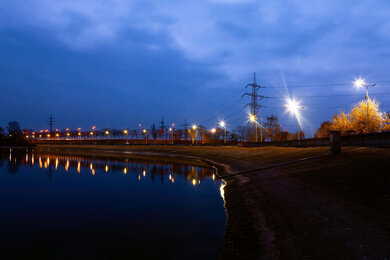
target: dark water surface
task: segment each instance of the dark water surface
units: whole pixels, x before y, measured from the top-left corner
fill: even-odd
[[[224,183],[214,180],[214,169],[196,167],[191,165],[151,162],[136,160],[79,157],[54,154],[37,153],[32,150],[8,150],[0,150],[0,259],[17,258],[31,259],[39,257],[43,259],[105,258],[110,259],[122,258],[131,259],[216,259],[222,248],[225,225],[225,216],[223,196]]]

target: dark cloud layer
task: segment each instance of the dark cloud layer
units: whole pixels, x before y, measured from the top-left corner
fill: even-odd
[[[365,95],[348,84],[356,77],[361,76],[372,82],[389,80],[388,67],[390,60],[390,3],[386,1],[222,1],[116,1],[49,1],[45,0],[27,1],[0,1],[0,68],[1,108],[0,124],[16,119],[25,127],[42,128],[49,113],[55,114],[59,127],[92,126],[135,127],[140,121],[148,125],[165,115],[168,120],[178,123],[187,117],[190,122],[199,122],[209,127],[223,117],[234,126],[245,121],[245,111],[240,108],[248,101],[240,97],[255,70],[258,76],[258,82],[268,87],[263,94],[276,98],[267,99],[263,115],[278,113],[285,128],[294,129],[294,119],[284,113],[283,99],[275,97],[296,96],[305,106],[305,127],[309,133],[339,109],[348,109],[351,103]],[[386,93],[390,83],[382,82],[372,93]],[[390,94],[376,95],[385,108],[390,100]],[[325,86],[309,88],[290,88],[294,85]],[[312,97],[317,96],[349,94],[353,96]]]

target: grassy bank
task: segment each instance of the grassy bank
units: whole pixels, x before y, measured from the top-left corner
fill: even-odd
[[[341,154],[298,163],[244,175],[240,175],[228,180],[225,188],[226,210],[228,216],[224,249],[221,255],[222,259],[246,259],[267,258],[300,259],[304,258],[315,259],[345,259],[369,257],[377,259],[390,255],[390,178],[389,174],[390,162],[390,150],[377,148],[358,148],[344,148]],[[252,148],[228,147],[181,147],[159,146],[40,146],[36,149],[47,149],[61,151],[65,148],[68,152],[98,154],[105,151],[118,152],[128,151],[139,152],[149,152],[175,156],[188,156],[211,160],[221,165],[225,165],[227,170],[224,174],[253,169],[273,164],[327,153],[330,148],[288,148],[274,147]]]

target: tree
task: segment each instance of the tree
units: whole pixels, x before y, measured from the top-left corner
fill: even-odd
[[[192,141],[192,144],[194,144],[198,134],[198,130],[197,127],[193,127],[193,128],[186,130],[188,131],[188,135],[189,135]]]
[[[0,139],[3,139],[5,136],[4,130],[1,126],[0,128]]]
[[[8,134],[13,137],[19,137],[23,134],[22,133],[19,123],[15,121],[11,121],[13,122],[9,122],[7,128]]]
[[[386,115],[386,120],[387,118],[385,126],[383,127],[382,131],[390,131],[390,112],[387,112]]]
[[[325,121],[321,124],[320,128],[318,128],[315,134],[315,137],[318,138],[325,138],[330,136],[330,132],[331,124],[333,124],[329,121]]]
[[[247,128],[244,126],[239,126],[236,128],[236,132],[238,136],[239,140],[240,141],[244,141],[246,137],[247,132]]]
[[[347,114],[343,111],[341,111],[340,114],[335,114],[332,121],[331,126],[331,130],[337,130],[342,132],[343,135],[347,130],[352,130],[351,124],[349,120],[349,115]]]
[[[385,131],[390,128],[388,125],[389,123],[389,118],[386,113],[381,112],[379,108],[379,102],[374,99],[369,98],[362,101],[355,105],[349,113],[341,112],[333,117],[331,126],[331,130],[339,130],[343,133],[350,131],[362,134],[363,133],[369,133],[381,131]],[[367,121],[368,123],[368,129],[367,126]]]
[[[281,128],[279,123],[278,122],[278,117],[274,115],[272,115],[268,117],[267,116],[266,120],[265,124],[264,124],[267,131],[265,134],[266,137],[269,137],[270,141],[275,141],[278,139],[279,139],[281,132]]]
[[[157,129],[155,124],[153,123],[151,127],[151,134],[153,139],[156,140],[158,136],[159,132],[158,129]]]
[[[379,110],[379,102],[374,99],[367,98],[369,99],[360,102],[354,106],[350,113],[349,119],[350,119],[351,126],[353,130],[359,133],[368,133],[377,132],[383,129],[387,121],[386,114]],[[367,127],[367,118],[368,120],[368,130]]]

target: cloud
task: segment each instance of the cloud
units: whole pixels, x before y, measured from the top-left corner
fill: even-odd
[[[3,8],[6,13],[7,25],[3,22],[2,28],[9,26],[44,30],[63,43],[77,50],[85,50],[98,47],[102,44],[116,48],[128,30],[135,30],[152,35],[165,35],[169,41],[163,43],[146,41],[142,38],[132,40],[152,51],[160,51],[167,47],[174,49],[184,55],[189,61],[204,62],[213,70],[226,76],[232,81],[242,80],[249,72],[256,71],[267,73],[271,71],[298,71],[300,75],[316,74],[319,70],[334,71],[337,66],[357,66],[356,61],[389,54],[385,47],[389,44],[390,12],[389,3],[384,0],[356,2],[352,0],[342,1],[297,0],[281,1],[200,0],[176,1],[135,1],[117,0],[113,1],[97,0],[60,1],[41,0],[30,1],[14,0],[5,4]]]

